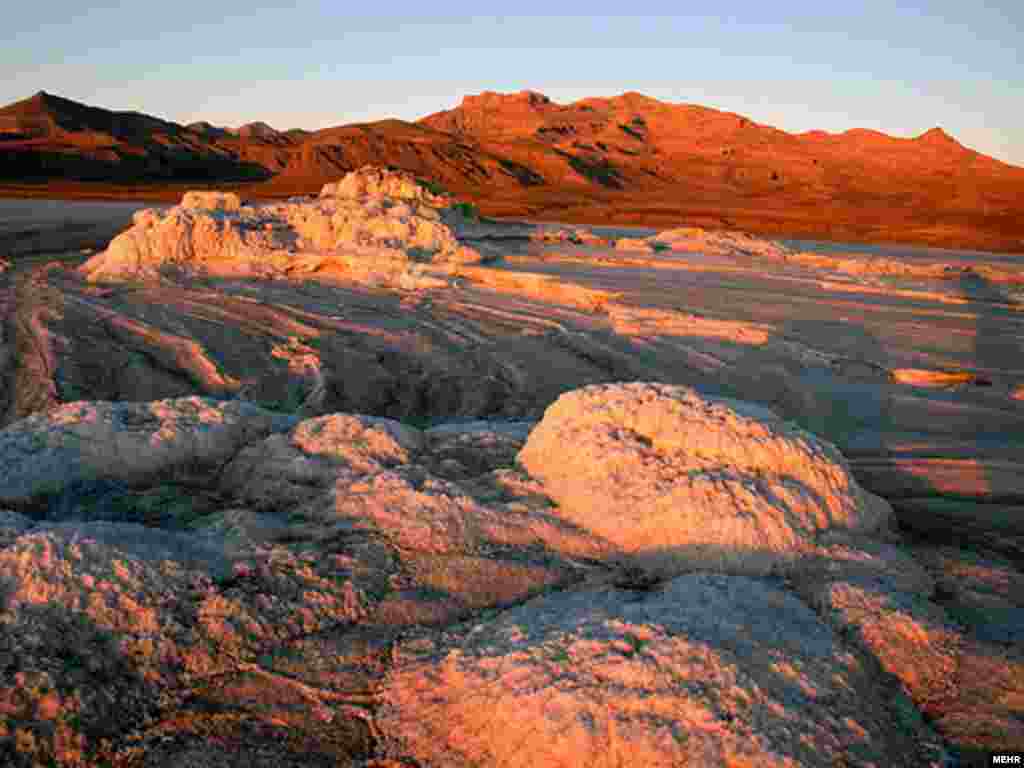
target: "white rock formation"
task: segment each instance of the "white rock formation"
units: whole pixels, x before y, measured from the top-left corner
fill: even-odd
[[[326,185],[318,200],[246,205],[233,193],[187,192],[179,205],[163,212],[151,208],[136,213],[133,227],[115,238],[107,249],[84,263],[79,271],[91,282],[158,279],[162,273],[177,272],[185,276],[346,278],[364,282],[378,282],[412,289],[446,284],[441,278],[424,273],[424,267],[479,263],[480,253],[460,243],[453,229],[441,218],[447,199],[432,194],[408,174],[367,167],[347,175],[340,183]]]
[[[858,487],[843,458],[833,446],[750,403],[703,397],[687,387],[658,384],[635,383],[590,386],[565,394],[549,407],[518,458],[558,504],[559,516],[616,546],[628,563],[666,575],[700,569],[759,575],[791,564],[794,558],[815,548],[816,537],[832,528],[869,531],[883,524],[890,511],[887,503]]]
[[[792,251],[776,241],[736,231],[711,231],[696,227],[684,227],[660,232],[648,239],[654,248],[665,247],[674,251],[696,251],[726,255],[752,255],[781,258]]]

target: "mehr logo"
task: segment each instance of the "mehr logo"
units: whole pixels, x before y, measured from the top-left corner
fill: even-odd
[[[1013,752],[1015,753],[997,753],[990,755],[989,766],[1019,766],[1024,765],[1024,754]]]

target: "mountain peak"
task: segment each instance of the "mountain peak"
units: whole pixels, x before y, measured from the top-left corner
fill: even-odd
[[[950,146],[960,146],[960,144],[940,127],[936,126],[917,137],[916,141],[939,146],[945,145]]]
[[[60,97],[54,95],[43,90],[39,90],[31,96],[23,101],[22,104],[31,105],[36,108],[56,105],[61,100]]]
[[[463,98],[461,107],[488,106],[500,106],[508,104],[525,104],[532,107],[536,107],[551,104],[551,100],[544,94],[530,90],[523,90],[513,93],[502,93],[491,91],[485,91],[479,94],[468,95]]]
[[[254,121],[240,126],[233,131],[236,135],[245,138],[259,138],[264,139],[277,137],[280,133],[266,123],[261,121]]]

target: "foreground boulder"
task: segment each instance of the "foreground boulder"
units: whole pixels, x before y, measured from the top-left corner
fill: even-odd
[[[370,166],[349,174],[339,183],[326,185],[319,199],[247,206],[233,193],[187,192],[179,205],[164,212],[149,208],[134,214],[134,226],[114,239],[108,247],[79,268],[89,281],[153,280],[178,272],[190,275],[230,277],[345,276],[398,284],[404,276],[405,286],[416,286],[416,278],[432,287],[442,279],[423,274],[424,265],[478,263],[481,259],[480,253],[462,244],[441,216],[448,199],[433,195],[408,174],[384,172]]]
[[[760,575],[790,565],[794,558],[814,548],[816,536],[832,528],[871,531],[884,524],[890,511],[887,503],[858,487],[837,449],[762,408],[737,401],[703,397],[688,388],[670,385],[637,383],[589,386],[564,395],[550,407],[518,458],[526,469],[542,481],[566,520],[611,542],[631,564],[663,575],[701,569]]]

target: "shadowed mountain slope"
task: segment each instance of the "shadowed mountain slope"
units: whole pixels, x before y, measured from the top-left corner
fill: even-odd
[[[13,179],[53,178],[121,182],[161,180],[251,180],[267,178],[285,163],[279,148],[294,143],[290,137],[274,133],[270,142],[257,130],[236,137],[207,123],[196,123],[188,127],[136,112],[114,112],[86,105],[40,91],[32,97],[0,109],[0,178]]]

